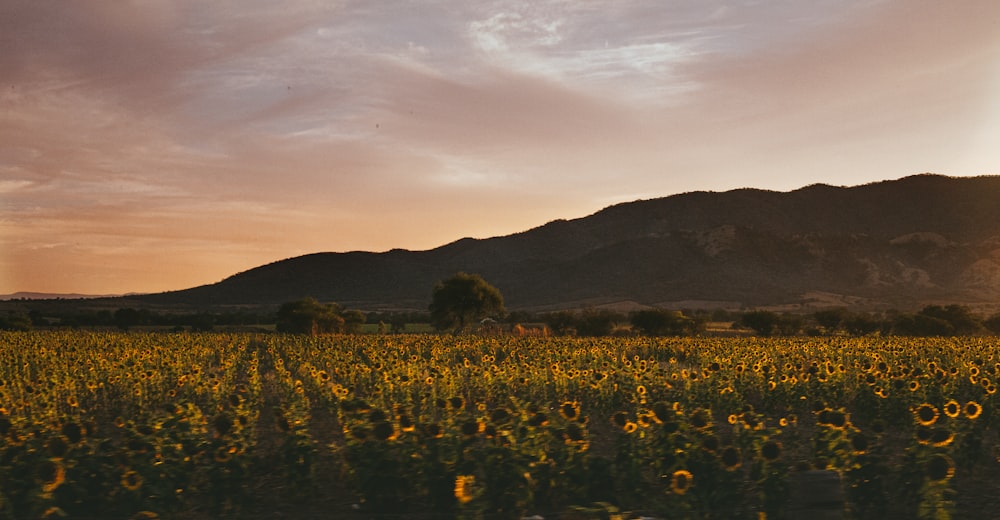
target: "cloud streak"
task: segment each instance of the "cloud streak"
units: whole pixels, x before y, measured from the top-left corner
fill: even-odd
[[[854,184],[926,171],[957,175],[997,173],[995,143],[1000,137],[1000,30],[1000,8],[993,2],[826,0],[806,4],[676,0],[669,2],[457,2],[195,1],[61,2],[54,0],[9,0],[0,7],[0,271],[0,293],[22,290],[96,293],[169,290],[206,283],[276,259],[323,250],[430,248],[464,236],[483,237],[520,231],[552,219],[584,216],[610,203],[700,189],[719,190],[747,186],[786,190],[815,182]]]

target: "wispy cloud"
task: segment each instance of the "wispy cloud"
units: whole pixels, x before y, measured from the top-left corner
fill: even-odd
[[[427,248],[464,236],[487,236],[519,231],[555,218],[583,216],[611,202],[692,190],[757,186],[781,190],[815,182],[849,184],[931,170],[952,174],[996,173],[995,139],[1000,133],[998,20],[1000,8],[993,2],[822,0],[815,2],[633,1],[361,2],[230,0],[110,1],[7,0],[0,8],[0,258],[0,291],[33,290],[99,293],[174,289],[214,281],[236,271],[292,255],[323,250]]]

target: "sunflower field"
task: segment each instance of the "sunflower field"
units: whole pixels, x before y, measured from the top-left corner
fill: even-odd
[[[250,518],[280,515],[352,518],[783,518],[796,512],[796,480],[819,471],[835,478],[841,491],[833,505],[846,518],[967,518],[998,506],[1000,470],[996,386],[1000,371],[997,338],[543,338],[412,335],[145,334],[78,332],[0,332],[0,518]]]

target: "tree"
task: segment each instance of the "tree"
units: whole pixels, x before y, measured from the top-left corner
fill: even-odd
[[[775,313],[768,311],[752,311],[744,314],[741,318],[742,325],[751,328],[760,336],[770,336],[777,332],[781,318]]]
[[[0,330],[29,331],[32,327],[32,321],[28,314],[18,311],[10,310],[6,316],[0,316]]]
[[[132,308],[119,308],[114,313],[113,317],[115,325],[120,329],[126,331],[130,329],[131,327],[147,323],[148,312],[144,315],[142,311]]]
[[[651,336],[679,336],[693,334],[695,330],[695,321],[681,312],[661,309],[648,309],[634,312],[630,318],[631,325],[644,334]]]
[[[822,327],[827,334],[832,334],[842,327],[849,317],[849,313],[846,308],[836,308],[817,311],[812,315],[817,324]]]
[[[591,336],[595,337],[611,335],[615,328],[616,323],[626,321],[624,316],[606,309],[599,309],[587,308],[582,311],[577,318],[576,333],[580,336]]]
[[[893,332],[900,335],[921,336],[946,336],[979,334],[985,332],[983,324],[979,319],[972,315],[971,310],[967,307],[959,305],[949,305],[945,307],[935,305],[931,305],[923,308],[919,313],[912,315],[904,315],[898,318],[894,324]]]
[[[335,333],[343,331],[344,319],[340,315],[340,307],[335,304],[322,304],[312,297],[286,303],[281,306],[277,314],[277,332],[285,332],[315,335],[325,333]]]
[[[367,321],[367,315],[363,312],[359,310],[348,310],[342,313],[342,317],[344,321],[343,326],[344,332],[349,333],[356,333],[360,332],[362,327]]]
[[[431,323],[438,330],[452,329],[457,333],[463,331],[469,324],[487,317],[501,318],[506,313],[503,298],[499,290],[491,285],[478,275],[459,272],[451,277],[441,281],[434,288],[430,305]]]

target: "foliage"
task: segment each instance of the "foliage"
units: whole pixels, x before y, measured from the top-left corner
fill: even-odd
[[[781,318],[778,314],[768,311],[753,311],[742,314],[741,321],[743,325],[752,329],[758,334],[762,336],[771,336],[778,332]]]
[[[314,335],[318,334],[343,332],[345,320],[341,315],[341,308],[335,304],[322,304],[312,297],[305,299],[286,303],[281,306],[277,314],[277,331],[284,332]]]
[[[0,314],[0,330],[23,331],[31,330],[33,323],[29,315],[22,312],[10,311],[5,316]]]
[[[429,307],[432,325],[438,330],[452,330],[460,332],[473,323],[486,317],[502,317],[506,312],[503,298],[499,290],[491,285],[478,275],[461,272],[439,282],[434,288]]]
[[[680,336],[693,334],[696,330],[696,321],[679,311],[674,311],[659,309],[637,311],[631,314],[630,321],[632,326],[642,333],[652,336]]]
[[[640,517],[769,518],[783,515],[799,469],[825,469],[841,476],[850,518],[941,518],[974,512],[981,488],[960,484],[1000,474],[996,386],[1000,371],[995,338],[800,338],[537,338],[407,335],[391,336],[4,332],[0,342],[0,517],[20,518],[49,516],[130,518],[144,511],[178,519],[199,511],[212,517],[238,517],[272,499],[249,491],[277,485],[286,494],[284,508],[336,493],[341,509],[324,514],[349,517],[353,503],[364,517],[514,518],[528,516]]]
[[[565,311],[546,314],[543,321],[554,331],[560,335],[591,337],[607,336],[612,334],[618,325],[628,321],[627,317],[609,310],[603,309],[586,308],[578,312]]]

